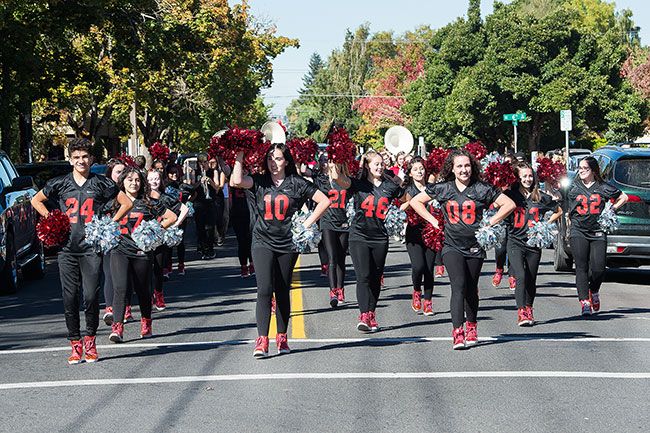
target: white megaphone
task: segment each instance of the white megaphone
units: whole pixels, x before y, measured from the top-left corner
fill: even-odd
[[[270,121],[263,124],[260,130],[264,135],[266,140],[272,143],[286,143],[286,134],[283,128],[276,121]]]
[[[213,137],[220,137],[229,129],[223,129],[219,131],[214,134],[213,133]]]
[[[396,155],[401,152],[408,154],[413,148],[414,142],[414,138],[408,129],[402,126],[393,126],[386,131],[384,138],[384,145],[386,150],[392,154]]]

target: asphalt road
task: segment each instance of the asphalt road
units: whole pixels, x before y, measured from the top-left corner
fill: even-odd
[[[650,420],[650,269],[609,270],[602,292],[602,313],[587,319],[580,317],[573,275],[553,272],[550,250],[543,255],[535,313],[538,323],[532,328],[517,328],[515,300],[509,289],[491,287],[492,259],[485,262],[480,284],[479,346],[466,351],[451,350],[448,277],[436,281],[433,317],[417,316],[410,308],[410,268],[404,246],[392,243],[377,318],[383,330],[370,336],[358,333],[353,271],[348,257],[347,304],[333,311],[329,306],[326,279],[320,277],[317,253],[302,256],[294,276],[290,354],[259,360],[253,358],[255,290],[254,278],[240,279],[232,236],[214,261],[189,261],[185,278],[174,274],[165,288],[168,309],[154,314],[154,339],[139,340],[139,323],[125,325],[125,344],[117,345],[108,342],[109,328],[102,324],[98,334],[100,363],[69,366],[66,362],[68,351],[56,262],[50,262],[45,280],[28,282],[16,296],[0,297],[0,432],[105,431],[159,432],[164,431],[274,432],[293,431],[330,432],[411,432],[415,431],[518,432],[620,432],[647,431]]]

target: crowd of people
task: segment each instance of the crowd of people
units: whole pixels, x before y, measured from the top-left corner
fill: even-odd
[[[199,154],[196,167],[184,169],[172,161],[154,161],[148,171],[120,158],[109,161],[105,176],[91,173],[90,143],[82,138],[71,141],[68,151],[73,173],[50,180],[31,202],[43,218],[53,211],[45,205],[51,199],[70,218],[71,234],[58,256],[66,324],[72,348],[69,364],[98,360],[95,338],[100,321],[100,285],[104,290],[104,322],[111,327],[110,340],[118,344],[124,340],[124,323],[132,319],[130,303],[135,292],[140,309],[140,337],[152,337],[152,310],[166,309],[162,286],[172,271],[172,248],[162,246],[151,252],[142,251],[131,236],[142,221],[158,220],[163,227],[187,227],[188,217],[193,214],[201,260],[213,260],[216,246],[222,244],[230,224],[238,242],[237,254],[243,279],[255,274],[257,287],[255,358],[269,355],[269,326],[272,314],[277,316],[277,353],[290,353],[286,331],[289,323],[292,273],[298,256],[292,241],[292,216],[302,209],[311,209],[304,226],[318,223],[323,236],[319,247],[322,269],[327,277],[329,303],[333,309],[346,302],[346,255],[352,256],[359,313],[356,329],[367,334],[381,329],[377,315],[389,242],[385,220],[389,206],[396,203],[403,210],[412,209],[421,219],[407,219],[404,238],[412,271],[411,309],[425,316],[433,315],[434,278],[449,274],[453,349],[463,349],[478,343],[479,294],[478,281],[487,254],[475,237],[484,210],[495,209],[487,224],[493,226],[503,222],[507,228],[507,240],[496,253],[495,286],[500,283],[506,260],[517,309],[516,324],[531,327],[535,322],[533,311],[541,249],[527,244],[527,228],[549,215],[551,223],[566,213],[570,228],[570,239],[576,267],[576,285],[581,315],[589,315],[601,309],[600,289],[605,268],[606,232],[599,226],[598,217],[609,200],[616,210],[628,200],[625,194],[603,181],[596,160],[588,156],[580,161],[576,178],[564,192],[549,194],[541,190],[534,167],[523,160],[523,155],[509,155],[516,179],[510,187],[500,189],[482,180],[480,163],[466,149],[454,149],[448,154],[439,173],[430,173],[422,157],[406,154],[391,155],[370,150],[361,156],[359,174],[353,175],[345,164],[333,163],[327,154],[317,155],[313,164],[296,164],[286,144],[272,144],[266,154],[263,173],[247,173],[241,151],[230,168],[221,158]],[[94,215],[108,215],[121,225],[118,246],[104,255],[96,253],[84,241],[84,228]],[[425,244],[422,234],[426,222],[439,229],[441,221],[434,213],[442,212],[444,241],[439,251]],[[185,275],[185,240],[177,246],[177,275]],[[79,306],[80,291],[84,299],[85,331],[82,339]]]

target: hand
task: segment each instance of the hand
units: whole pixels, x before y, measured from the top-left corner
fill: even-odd
[[[244,158],[244,152],[242,151],[238,151],[236,155],[236,161],[243,162]]]

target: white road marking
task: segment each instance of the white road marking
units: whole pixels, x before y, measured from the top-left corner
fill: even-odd
[[[533,336],[523,336],[480,337],[478,342],[521,341],[556,342],[567,343],[650,343],[650,338],[600,337],[585,337],[557,338],[531,335]],[[376,344],[387,343],[446,342],[452,341],[450,337],[409,337],[377,338],[350,338],[292,339],[288,340],[293,344],[339,344],[372,343]],[[133,343],[102,345],[96,346],[101,350],[144,348],[157,348],[187,346],[232,346],[253,344],[255,339],[243,339],[239,340],[222,340],[187,342],[169,342]],[[57,347],[49,347],[0,350],[0,356],[5,355],[70,351],[70,346],[59,346]]]
[[[402,379],[409,380],[463,378],[565,378],[588,379],[650,379],[650,372],[619,372],[567,371],[486,371],[466,372],[461,371],[457,372],[396,372],[306,373],[252,374],[217,375],[166,377],[95,379],[8,383],[0,384],[0,390],[66,387],[91,386],[126,385],[174,383],[249,381],[302,380],[384,379]]]

